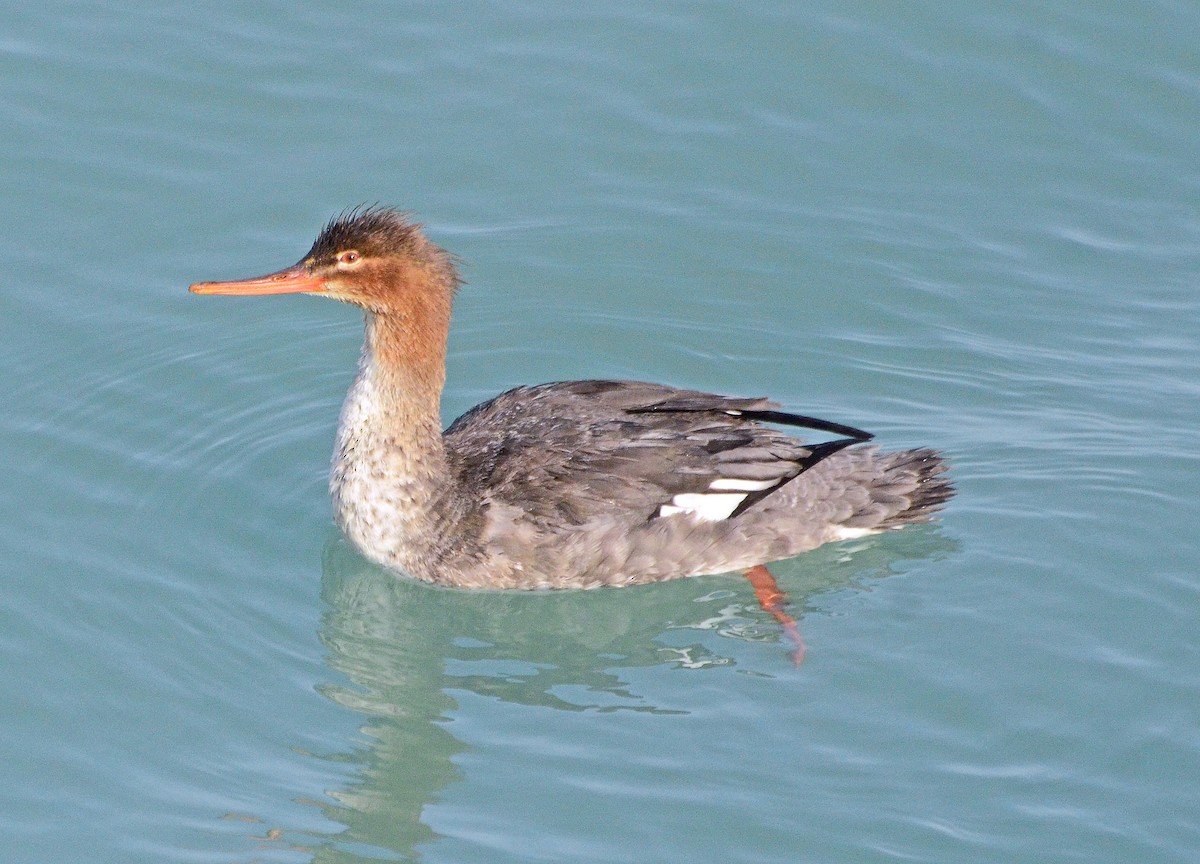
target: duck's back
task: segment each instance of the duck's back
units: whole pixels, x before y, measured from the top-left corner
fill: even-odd
[[[507,531],[519,545],[541,549],[537,554],[526,552],[534,582],[553,584],[561,577],[575,584],[612,584],[728,570],[786,557],[832,540],[925,520],[952,494],[940,459],[930,450],[885,454],[872,447],[853,447],[871,436],[850,427],[786,413],[765,399],[742,399],[631,381],[574,381],[515,388],[461,416],[444,434],[449,467],[466,488],[476,490],[503,515],[493,528],[501,544]],[[765,423],[811,426],[844,435],[835,441],[810,445]]]

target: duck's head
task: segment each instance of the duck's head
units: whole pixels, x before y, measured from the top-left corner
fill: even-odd
[[[459,282],[452,256],[425,237],[420,225],[393,209],[375,206],[347,211],[329,222],[308,252],[297,264],[265,276],[235,281],[195,283],[189,289],[196,294],[253,295],[303,293],[323,295],[379,313],[400,311],[413,306],[426,306],[431,301],[444,301],[447,306]]]

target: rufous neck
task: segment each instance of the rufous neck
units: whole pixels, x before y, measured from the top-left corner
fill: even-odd
[[[439,401],[444,378],[445,336],[424,330],[413,332],[409,319],[378,312],[367,312],[365,341],[359,371],[344,404],[331,468],[330,483],[336,519],[347,535],[372,559],[427,579],[436,563],[469,547],[473,501],[460,487],[449,465],[441,430]]]
[[[370,364],[379,402],[378,409],[393,422],[408,426],[414,423],[427,423],[437,430],[440,442],[440,402],[445,380],[445,366],[448,317],[444,324],[425,315],[420,316],[404,313],[366,311],[365,318],[364,364]]]

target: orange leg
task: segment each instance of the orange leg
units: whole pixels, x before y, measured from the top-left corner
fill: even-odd
[[[787,595],[778,585],[770,571],[763,565],[756,565],[743,572],[754,590],[761,607],[773,616],[782,627],[784,632],[794,645],[791,657],[796,666],[800,666],[806,653],[806,646],[801,636],[795,619],[783,609],[788,600]]]

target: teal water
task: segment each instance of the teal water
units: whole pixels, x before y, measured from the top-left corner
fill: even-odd
[[[912,4],[751,2],[570,4],[503,0],[452,4],[8,4],[0,36],[4,280],[0,285],[0,509],[0,846],[4,862],[534,862],[1191,862],[1200,859],[1200,508],[1196,481],[1200,448],[1200,74],[1197,7],[1183,3]],[[435,239],[463,257],[465,278],[452,338],[445,420],[510,385],[574,377],[628,376],[780,400],[795,409],[873,430],[886,446],[935,445],[951,456],[960,493],[937,526],[831,546],[778,566],[810,649],[799,670],[741,579],[714,577],[613,591],[525,595],[449,592],[406,582],[364,563],[332,528],[324,478],[338,408],[357,355],[361,324],[354,310],[311,298],[193,298],[188,282],[257,274],[298,259],[326,218],[350,204],[378,201],[416,210]]]

